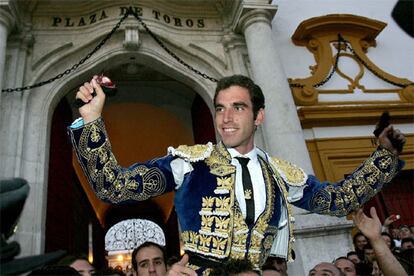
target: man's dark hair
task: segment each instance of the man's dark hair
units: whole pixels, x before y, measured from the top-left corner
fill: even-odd
[[[353,237],[353,241],[354,245],[356,244],[356,240],[359,236],[363,236],[368,240],[365,235],[361,232],[357,232]]]
[[[401,224],[398,228],[400,229],[405,228],[409,229],[411,231],[409,226],[406,224]]]
[[[132,261],[131,259],[133,269],[137,272],[138,270],[138,265],[136,260],[136,256],[141,249],[148,247],[156,247],[160,249],[161,250],[164,263],[166,265],[167,260],[166,259],[166,251],[164,247],[158,244],[151,242],[145,242],[133,250],[131,256]]]
[[[109,267],[101,270],[97,271],[91,274],[94,276],[113,276],[126,276],[126,274],[121,270],[114,268]]]
[[[355,251],[349,251],[347,254],[347,258],[349,258],[349,256],[353,255],[357,255],[358,256],[357,252]]]
[[[65,275],[80,276],[81,274],[75,269],[69,266],[64,265],[52,265],[50,266],[45,266],[39,269],[33,270],[30,274],[29,272],[28,276],[44,276],[49,275],[53,276],[60,275]]]
[[[367,249],[373,249],[372,245],[371,245],[369,241],[368,243],[364,245],[363,250],[365,251]]]
[[[170,256],[167,261],[166,265],[168,266],[172,266],[176,263],[180,261],[180,258],[176,256]]]
[[[337,261],[342,259],[350,261],[346,256],[341,256],[337,258],[336,258],[333,263],[335,263]]]
[[[371,265],[370,264],[365,262],[360,262],[362,263],[355,264],[355,268],[357,276],[358,275],[371,275],[373,269]]]
[[[336,264],[335,263],[339,260],[345,260],[351,263],[355,270],[356,268],[356,267],[354,263],[349,259],[347,259],[349,258],[345,256],[341,256],[337,258],[336,258],[333,263],[336,267]],[[355,253],[356,255],[356,252]]]
[[[239,86],[247,89],[250,95],[250,99],[253,105],[253,110],[254,118],[255,120],[258,113],[261,108],[265,108],[265,99],[262,91],[260,87],[254,83],[251,79],[245,76],[241,75],[234,75],[222,78],[218,81],[214,97],[214,106],[216,103],[216,99],[220,91],[231,87],[232,86]]]
[[[262,270],[273,268],[275,268],[274,266],[274,262],[278,263],[276,264],[281,264],[287,262],[286,259],[279,257],[273,256],[269,256],[266,260],[264,264],[262,266]]]
[[[75,261],[79,260],[83,260],[88,262],[89,264],[89,261],[86,255],[84,254],[75,254],[73,255],[67,255],[58,261],[58,265],[65,266],[69,266],[75,262]]]
[[[410,242],[414,244],[414,238],[410,237],[406,237],[408,238],[403,238],[401,241],[401,248],[403,244],[407,242]]]
[[[222,265],[215,268],[211,271],[209,275],[212,276],[227,276],[236,275],[245,272],[255,272],[259,275],[256,271],[253,270],[253,266],[251,262],[247,260],[243,259],[230,259],[227,261]]]

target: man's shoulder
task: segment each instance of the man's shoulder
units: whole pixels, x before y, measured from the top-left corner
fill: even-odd
[[[176,156],[190,162],[194,162],[201,161],[209,157],[214,148],[213,144],[210,142],[206,143],[208,144],[185,145],[181,145],[176,148],[172,147],[168,147],[168,154],[171,154],[172,156]]]
[[[274,157],[271,157],[270,162],[270,163],[277,171],[280,175],[287,183],[288,184],[292,186],[301,186],[305,184],[307,180],[308,177],[306,173],[301,168],[296,165],[291,163],[288,161]]]

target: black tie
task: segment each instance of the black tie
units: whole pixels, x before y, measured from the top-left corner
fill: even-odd
[[[242,168],[242,177],[243,187],[246,205],[246,218],[245,220],[248,225],[250,225],[254,223],[254,219],[255,215],[254,205],[253,188],[250,174],[247,165],[250,159],[249,158],[241,157],[236,157],[236,158],[239,162]]]

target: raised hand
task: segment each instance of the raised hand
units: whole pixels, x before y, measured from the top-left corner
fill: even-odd
[[[98,119],[101,115],[105,100],[105,95],[101,87],[97,82],[97,76],[94,76],[91,82],[87,82],[82,86],[81,86],[76,94],[76,99],[79,99],[85,103],[84,105],[79,108],[80,114],[84,120],[84,124]]]
[[[379,237],[381,240],[381,231],[382,225],[374,207],[370,207],[370,213],[371,217],[368,217],[368,216],[364,214],[362,209],[360,209],[353,214],[353,220],[355,224],[362,233],[370,240],[377,240]]]
[[[406,140],[405,136],[402,134],[400,130],[396,129],[391,125],[387,126],[378,137],[380,145],[384,148],[394,153],[395,154],[399,154],[402,150],[404,144],[405,144]]]
[[[197,273],[193,270],[185,266],[188,264],[189,260],[189,258],[187,254],[185,254],[180,261],[176,263],[167,271],[166,275],[169,276],[182,275],[197,276]]]
[[[381,223],[377,215],[375,208],[371,206],[370,211],[371,218],[364,214],[362,209],[360,209],[353,214],[353,220],[355,224],[359,229],[369,240],[371,245],[374,250],[379,266],[384,276],[390,276],[399,275],[403,276],[407,275],[407,273],[388,247],[381,235]]]
[[[399,219],[399,215],[391,214],[393,215],[388,216],[384,221],[383,226],[385,227],[389,227],[390,224],[391,226],[391,224]]]

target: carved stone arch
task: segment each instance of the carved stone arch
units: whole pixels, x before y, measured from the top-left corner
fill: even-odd
[[[215,84],[190,70],[178,62],[165,51],[150,37],[142,36],[143,40],[138,51],[128,51],[122,45],[121,35],[114,38],[112,43],[119,45],[110,49],[105,49],[104,47],[88,60],[84,65],[80,66],[78,70],[71,74],[76,77],[65,77],[61,78],[70,83],[75,80],[75,86],[88,80],[88,76],[92,75],[125,62],[131,57],[135,57],[138,63],[152,68],[156,68],[162,73],[169,75],[177,80],[182,82],[195,90],[209,106],[211,111],[213,111],[213,106],[211,102],[213,97],[212,91]],[[50,61],[44,61],[43,65],[36,69],[29,85],[53,77],[69,68],[91,51],[100,39],[95,39],[87,45],[83,45],[81,48],[72,48],[63,53],[59,56],[51,55]],[[180,58],[195,69],[200,71],[214,78],[224,75],[226,73],[217,70],[216,62],[216,58],[212,59],[201,58],[199,52],[205,50],[196,47],[182,48],[177,48],[173,46],[173,52]],[[62,95],[49,103],[56,103],[56,99],[60,100],[64,95]],[[55,90],[49,90],[49,94],[54,93]],[[168,48],[172,45],[168,43]],[[55,106],[46,105],[53,108]],[[34,93],[37,89],[32,90]]]

